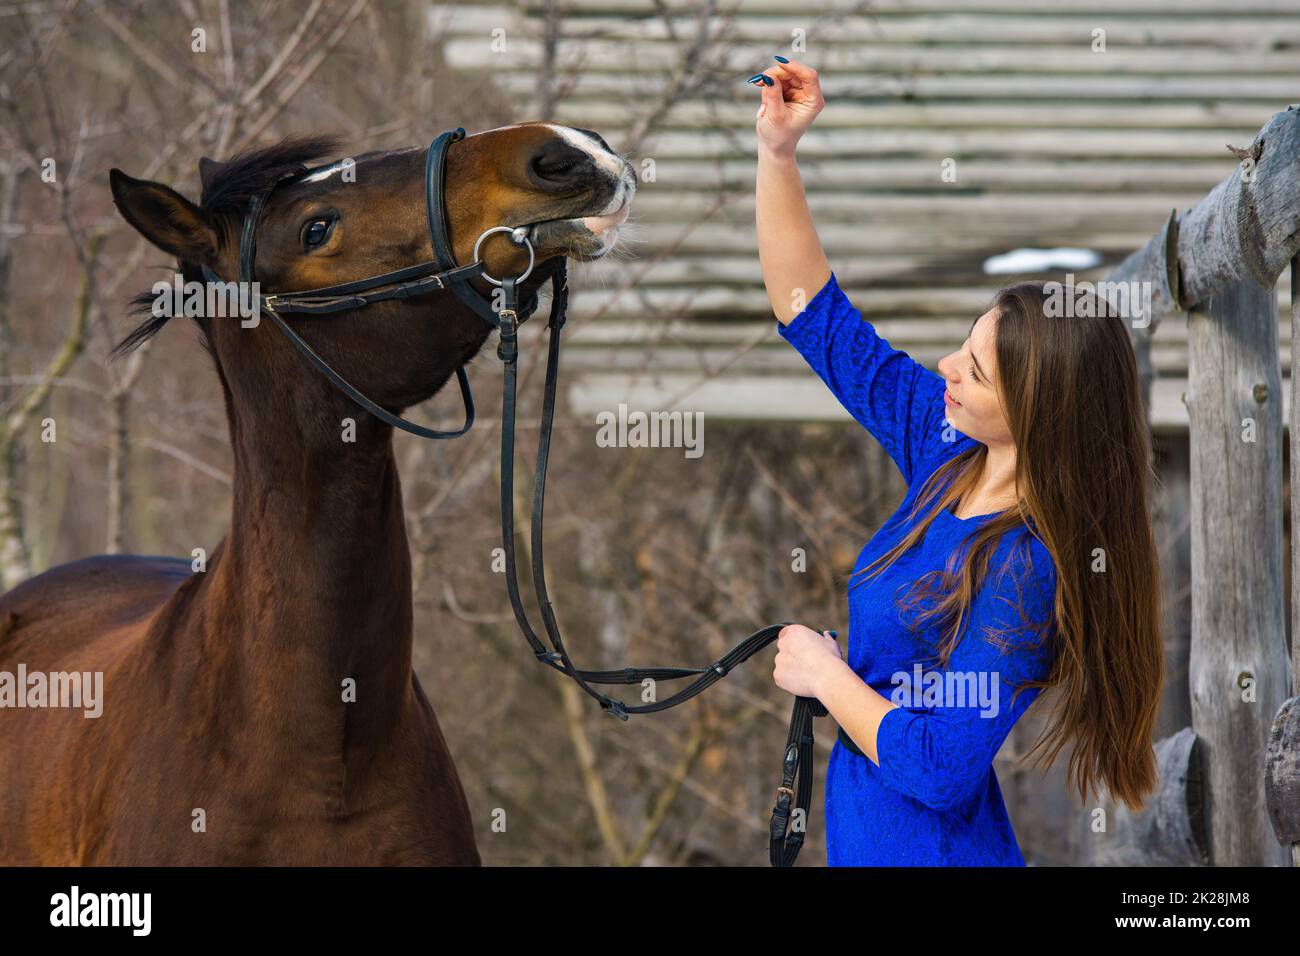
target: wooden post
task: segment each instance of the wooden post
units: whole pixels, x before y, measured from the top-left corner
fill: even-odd
[[[1285,701],[1295,683],[1287,669],[1281,540],[1281,381],[1273,287],[1280,272],[1300,251],[1300,109],[1293,106],[1274,115],[1246,148],[1227,146],[1242,163],[1193,208],[1172,214],[1162,230],[1109,274],[1107,283],[1135,283],[1151,292],[1149,322],[1132,330],[1144,397],[1149,405],[1151,336],[1162,317],[1189,307],[1189,366],[1190,466],[1192,489],[1192,633],[1190,676],[1193,726],[1203,745],[1187,749],[1168,736],[1155,747],[1173,762],[1161,765],[1162,791],[1181,780],[1196,781],[1195,767],[1177,765],[1182,756],[1204,761],[1205,818],[1190,821],[1192,833],[1204,823],[1211,862],[1218,865],[1290,862],[1286,844],[1300,841],[1300,786],[1294,779],[1300,766],[1300,700]],[[1151,821],[1131,821],[1119,843],[1140,855],[1133,838],[1142,828],[1153,833]],[[1297,503],[1296,471],[1292,468],[1293,503]],[[1293,320],[1293,357],[1300,350]],[[1298,434],[1292,409],[1292,443]]]
[[[1292,579],[1290,672],[1292,696],[1277,710],[1269,740],[1265,776],[1266,802],[1276,838],[1284,845],[1290,845],[1293,864],[1300,867],[1300,597],[1297,592],[1297,580],[1300,576],[1300,531],[1295,524],[1300,517],[1300,464],[1296,457],[1300,450],[1300,378],[1297,374],[1297,358],[1300,354],[1300,257],[1291,261],[1291,340],[1292,346],[1290,431],[1291,559]]]
[[[1288,694],[1289,670],[1285,637],[1282,550],[1281,473],[1282,408],[1275,293],[1248,279],[1227,283],[1189,313],[1188,344],[1192,525],[1192,635],[1190,672],[1193,728],[1201,743],[1206,792],[1206,822],[1211,865],[1285,865],[1291,857],[1274,836],[1266,809],[1263,767],[1273,716]]]

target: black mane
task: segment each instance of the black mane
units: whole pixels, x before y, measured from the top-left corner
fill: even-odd
[[[288,138],[273,145],[240,153],[219,167],[202,191],[199,207],[214,214],[231,216],[238,222],[242,220],[252,200],[270,188],[284,173],[337,153],[341,142],[339,138],[330,136]],[[113,359],[132,351],[156,334],[168,321],[169,316],[154,316],[152,311],[155,295],[149,291],[130,298],[128,315],[145,317],[109,354]],[[201,272],[194,264],[181,262],[181,272],[188,278]]]
[[[340,139],[329,136],[289,138],[270,146],[241,153],[222,165],[202,194],[200,205],[205,210],[220,214],[234,214],[241,217],[255,197],[264,193],[283,173],[336,153],[340,147]]]

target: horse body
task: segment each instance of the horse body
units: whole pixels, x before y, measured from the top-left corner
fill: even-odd
[[[193,572],[188,562],[165,558],[99,557],[54,568],[0,597],[0,670],[103,673],[103,715],[89,719],[81,709],[27,708],[5,713],[8,744],[0,750],[0,861],[7,865],[279,865],[384,864],[479,865],[468,805],[436,717],[413,672],[401,692],[374,699],[379,686],[360,681],[354,704],[322,693],[325,681],[296,680],[285,670],[271,683],[244,673],[242,657],[275,674],[273,655],[231,646],[229,630],[210,627],[233,611],[221,593],[221,548],[206,571]],[[366,740],[367,724],[383,725],[366,708],[366,694],[393,718],[377,739]],[[228,653],[204,643],[217,636]]]
[[[0,864],[480,864],[468,803],[438,721],[412,670],[413,622],[410,556],[390,424],[360,408],[312,369],[271,321],[253,325],[205,314],[196,318],[222,387],[234,458],[230,532],[206,560],[197,564],[165,558],[94,557],[48,571],[0,598],[0,671],[102,673],[102,715],[64,708],[0,709]],[[176,256],[184,279],[240,275],[246,218],[256,234],[256,276],[278,293],[317,289],[428,263],[435,253],[425,150],[364,153],[353,162],[301,175],[302,166],[333,146],[326,140],[293,140],[225,162],[202,161],[203,200],[197,205],[168,187],[111,172],[114,201],[125,219],[156,246]],[[636,185],[633,167],[592,132],[535,122],[500,128],[462,140],[445,156],[446,243],[458,263],[481,261],[497,275],[521,275],[522,252],[502,239],[476,257],[476,239],[489,227],[530,223],[539,269],[518,291],[534,293],[563,256],[594,259],[611,250]],[[293,316],[296,333],[384,411],[407,408],[435,394],[488,340],[489,324],[449,292],[428,291],[330,315]],[[156,312],[123,343],[133,347],[163,326]],[[477,275],[472,286],[485,300],[490,286]]]

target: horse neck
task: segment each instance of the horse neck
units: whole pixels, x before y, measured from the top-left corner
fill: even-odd
[[[257,408],[227,399],[235,464],[231,531],[212,558],[203,595],[210,651],[220,657],[221,682],[239,681],[238,698],[259,711],[253,717],[288,734],[320,732],[325,747],[346,739],[349,750],[383,742],[398,723],[411,686],[412,608],[410,556],[390,429],[308,379],[298,378],[293,395],[267,396]],[[348,679],[355,681],[355,702],[341,707]],[[344,441],[344,418],[355,419],[355,441]],[[296,405],[297,416],[277,417]]]

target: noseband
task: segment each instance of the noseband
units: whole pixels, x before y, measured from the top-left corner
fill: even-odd
[[[425,172],[426,212],[434,260],[353,282],[292,293],[250,294],[255,275],[256,233],[265,204],[274,189],[311,171],[302,166],[285,173],[251,202],[240,237],[240,285],[309,361],[354,402],[388,425],[428,439],[451,439],[467,433],[474,421],[474,403],[464,366],[456,370],[466,412],[465,425],[456,431],[437,431],[416,424],[387,411],[352,386],[290,327],[283,314],[323,315],[359,309],[374,303],[448,290],[501,334],[497,353],[503,364],[503,395],[500,496],[507,589],[516,621],[539,661],[565,674],[598,702],[606,714],[620,718],[666,710],[696,696],[776,639],[787,622],[770,625],[751,634],[723,657],[703,668],[645,667],[605,671],[577,670],[566,651],[546,585],[543,546],[543,519],[545,488],[559,367],[561,333],[567,314],[567,262],[562,256],[553,273],[548,356],[534,485],[531,533],[532,577],[544,626],[552,647],[548,649],[531,626],[519,593],[514,541],[514,482],[518,325],[539,307],[536,291],[522,308],[518,305],[518,285],[532,273],[535,253],[526,227],[495,226],[484,231],[475,243],[472,264],[457,266],[450,245],[445,215],[445,157],[450,145],[466,137],[463,127],[440,134],[429,147]],[[812,787],[813,717],[828,714],[817,699],[796,696],[770,829],[770,860],[774,866],[792,866],[803,843]],[[515,244],[527,247],[530,264],[521,275],[500,280],[489,275],[478,253],[487,236],[506,232]],[[674,680],[695,677],[689,685],[662,701],[632,706],[604,694],[590,685],[636,684],[646,680]],[[468,280],[480,276],[501,289],[502,306],[498,310]],[[223,281],[204,266],[205,279],[215,284]]]

